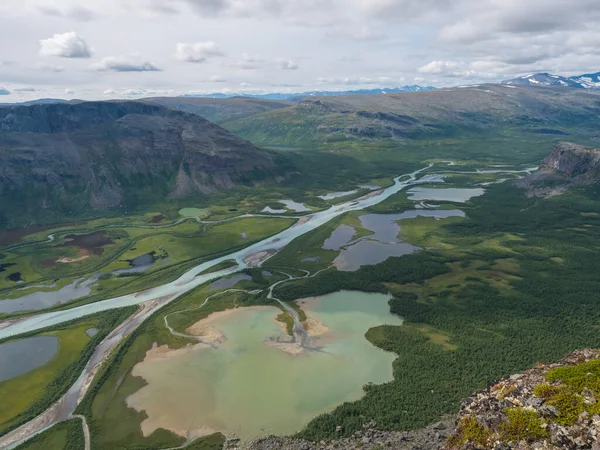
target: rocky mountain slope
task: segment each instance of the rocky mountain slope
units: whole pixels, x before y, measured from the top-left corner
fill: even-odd
[[[335,142],[342,140],[399,140],[449,136],[478,132],[512,126],[531,133],[559,135],[567,134],[566,129],[571,126],[596,126],[600,115],[600,96],[587,91],[500,85],[481,85],[411,93],[310,98],[303,100],[294,106],[224,123],[225,128],[258,144],[311,147],[315,144]]]
[[[596,183],[600,182],[600,149],[592,149],[568,142],[559,142],[542,161],[537,172],[518,181],[518,185],[528,189],[528,195],[545,197],[565,193],[571,186]]]
[[[20,217],[30,218],[32,222],[51,220],[56,216],[77,218],[83,211],[113,209],[125,212],[160,200],[177,199],[192,195],[209,194],[241,184],[251,184],[275,177],[277,167],[271,154],[254,146],[196,115],[175,111],[161,106],[136,102],[84,102],[43,105],[0,107],[0,223],[5,226],[17,225]]]
[[[546,449],[600,449],[600,351],[588,349],[574,352],[558,364],[540,364],[529,370],[500,380],[465,400],[456,421],[457,431],[448,441],[447,448],[452,450],[465,449],[523,450]]]

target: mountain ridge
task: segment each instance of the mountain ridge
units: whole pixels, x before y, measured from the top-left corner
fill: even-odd
[[[197,115],[173,110],[156,104],[130,101],[56,103],[43,105],[0,107],[0,196],[3,206],[1,221],[17,226],[9,211],[24,217],[36,218],[36,222],[52,220],[54,210],[65,216],[77,216],[84,210],[112,210],[127,211],[151,204],[156,198],[177,200],[192,195],[207,195],[239,185],[259,183],[263,180],[274,180],[278,173],[274,156]]]

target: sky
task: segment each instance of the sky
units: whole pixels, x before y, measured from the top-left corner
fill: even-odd
[[[403,86],[407,84],[433,85],[438,87],[500,81],[533,72],[549,72],[567,76],[600,71],[600,0],[388,0],[0,0],[0,102],[17,102],[36,98],[95,99],[126,98],[220,92],[228,93],[303,92],[314,90],[344,90]]]

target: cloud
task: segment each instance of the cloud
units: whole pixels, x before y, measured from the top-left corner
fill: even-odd
[[[42,63],[39,63],[34,67],[38,70],[48,72],[52,72],[59,73],[65,71],[64,67],[59,66],[55,66]]]
[[[233,65],[241,69],[248,70],[254,70],[258,69],[265,64],[266,61],[262,58],[258,56],[252,56],[244,52],[239,60],[235,61]]]
[[[112,89],[108,89],[103,92],[103,95],[109,95],[109,96],[113,95],[117,95],[119,93],[116,90]]]
[[[26,87],[22,88],[16,88],[12,90],[15,92],[35,92],[36,90],[35,88],[31,87]]]
[[[208,58],[213,57],[223,56],[224,54],[214,41],[208,41],[206,42],[200,42],[192,44],[184,43],[177,43],[176,49],[175,58],[181,61],[195,63],[205,62]]]
[[[76,92],[74,91],[75,90],[69,89],[68,88],[64,90],[64,93],[67,94],[73,94]]]
[[[281,69],[286,70],[294,70],[298,69],[298,65],[295,63],[289,60],[280,60],[278,64]]]
[[[151,72],[162,71],[156,65],[150,62],[142,62],[135,60],[137,59],[123,56],[110,56],[104,58],[98,63],[92,65],[93,69],[100,71],[129,72]]]
[[[422,16],[433,13],[437,14],[449,9],[455,0],[360,0],[359,7],[367,16],[384,20],[397,19],[406,20]]]
[[[40,54],[43,56],[52,56],[68,58],[90,58],[92,52],[88,45],[83,37],[79,36],[74,32],[69,32],[61,34],[56,34],[51,38],[40,40]]]
[[[4,96],[12,94],[11,93],[8,89],[1,87],[0,88],[0,96]]]
[[[38,6],[38,9],[44,14],[48,16],[79,21],[83,22],[87,22],[96,19],[96,15],[93,11],[88,8],[80,6],[74,6],[64,10],[59,9],[53,6]]]
[[[202,15],[215,16],[225,11],[230,8],[230,1],[226,0],[186,0],[186,4],[187,3],[196,11]]]
[[[439,60],[437,61],[433,61],[419,68],[417,72],[424,74],[433,74],[445,77],[465,77],[474,75],[474,71],[470,69],[468,65],[462,62],[448,61],[443,61]]]

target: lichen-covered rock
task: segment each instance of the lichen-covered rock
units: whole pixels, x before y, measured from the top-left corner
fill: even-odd
[[[465,400],[456,421],[457,430],[448,441],[447,448],[452,450],[483,449],[506,450],[510,449],[529,450],[554,449],[600,449],[600,350],[586,349],[572,353],[560,363],[550,364],[539,364],[523,373],[504,378]]]

